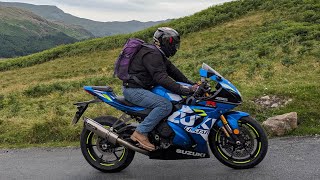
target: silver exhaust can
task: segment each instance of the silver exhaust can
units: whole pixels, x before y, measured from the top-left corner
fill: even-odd
[[[85,128],[93,132],[99,136],[103,138],[106,138],[106,140],[113,144],[117,144],[117,143],[132,150],[139,152],[146,155],[149,155],[149,151],[145,150],[135,146],[124,140],[119,137],[119,135],[114,132],[113,132],[108,129],[107,129],[97,122],[89,118],[84,117],[84,124]]]

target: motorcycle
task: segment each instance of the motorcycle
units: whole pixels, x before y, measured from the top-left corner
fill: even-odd
[[[241,95],[235,86],[207,64],[203,63],[200,73],[201,79],[198,84],[199,86],[192,96],[182,96],[175,94],[160,86],[156,86],[150,91],[168,99],[173,103],[173,109],[171,115],[164,119],[149,133],[148,138],[156,147],[156,151],[148,151],[140,147],[129,138],[136,128],[138,122],[142,122],[151,110],[146,108],[137,106],[125,100],[124,97],[117,96],[109,86],[85,86],[83,89],[96,98],[89,101],[75,103],[78,109],[72,122],[76,124],[87,108],[89,104],[103,102],[123,112],[123,114],[118,118],[111,116],[103,116],[92,119],[84,117],[84,127],[82,131],[80,140],[81,150],[84,157],[91,166],[103,172],[118,172],[129,166],[133,159],[136,151],[145,155],[152,159],[173,160],[210,158],[209,147],[214,156],[223,164],[235,169],[241,169],[252,168],[261,162],[264,158],[268,149],[268,141],[266,133],[259,123],[246,112],[234,111],[231,110],[241,104],[242,100]],[[211,88],[210,82],[215,83],[215,89]],[[182,85],[191,86],[190,84],[181,83]]]

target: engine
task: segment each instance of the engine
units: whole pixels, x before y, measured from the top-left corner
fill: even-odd
[[[166,149],[170,147],[172,145],[173,139],[175,135],[175,134],[171,127],[168,125],[166,121],[161,121],[151,133],[150,136],[152,136],[148,139],[151,139],[152,143],[153,143],[157,146],[158,146],[162,149]]]

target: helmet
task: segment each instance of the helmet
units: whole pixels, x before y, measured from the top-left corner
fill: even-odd
[[[160,46],[160,48],[164,53],[167,56],[165,57],[170,57],[174,55],[176,53],[180,46],[180,37],[179,33],[175,30],[171,28],[167,27],[161,27],[157,29],[157,30],[154,34],[153,38],[156,45]]]

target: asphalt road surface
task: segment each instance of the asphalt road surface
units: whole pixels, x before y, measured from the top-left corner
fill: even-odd
[[[277,179],[286,180],[302,179],[320,180],[320,136],[315,137],[301,137],[279,138],[269,140],[269,150],[267,155],[263,161],[254,168],[245,170],[235,170],[225,166],[218,161],[213,156],[209,159],[171,161],[155,160],[150,160],[146,156],[136,153],[135,158],[128,168],[119,173],[108,174],[99,172],[91,167],[84,159],[79,148],[56,148],[52,149],[36,148],[17,150],[0,150],[0,180],[23,179],[41,180],[52,179],[89,180],[110,179],[114,180],[119,179],[160,179],[164,180],[171,179],[192,179],[196,180],[201,179],[217,179],[230,180],[234,179],[257,180],[268,179],[273,180]]]

